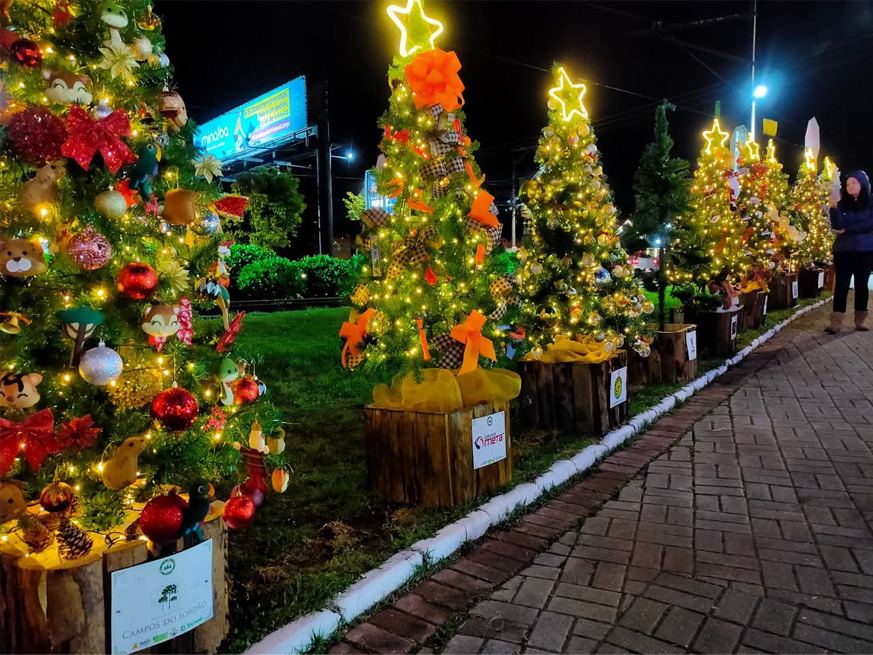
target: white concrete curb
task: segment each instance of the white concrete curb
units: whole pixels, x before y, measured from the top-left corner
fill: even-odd
[[[308,615],[278,629],[244,652],[253,655],[291,654],[306,651],[317,636],[325,637],[335,631],[342,621],[349,622],[369,609],[398,589],[413,576],[416,570],[425,560],[432,562],[445,558],[460,549],[465,542],[479,539],[490,527],[500,524],[517,508],[530,505],[546,492],[591,468],[601,459],[669,411],[676,405],[685,401],[744,359],[754,350],[799,317],[829,302],[827,298],[799,310],[760,336],[724,364],[697,378],[650,409],[635,416],[625,425],[605,435],[599,444],[590,445],[570,459],[556,461],[549,470],[530,483],[523,484],[506,493],[493,498],[463,518],[442,528],[434,537],[416,542],[408,550],[395,554],[380,567],[372,570],[336,598],[330,611],[324,611]]]

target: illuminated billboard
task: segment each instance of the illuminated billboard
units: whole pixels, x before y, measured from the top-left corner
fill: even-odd
[[[250,151],[276,146],[308,127],[305,77],[301,76],[199,126],[194,144],[225,163],[243,157]]]

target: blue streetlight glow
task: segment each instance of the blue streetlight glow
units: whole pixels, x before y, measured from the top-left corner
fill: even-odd
[[[754,89],[753,94],[754,98],[759,99],[765,97],[768,91],[767,87],[763,85],[759,85]]]
[[[352,150],[349,150],[347,154],[347,158],[350,162],[351,161],[354,159],[354,154]]]

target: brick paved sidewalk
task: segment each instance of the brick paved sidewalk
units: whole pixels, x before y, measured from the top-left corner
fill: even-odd
[[[458,625],[443,653],[595,652],[599,653],[748,652],[798,653],[815,652],[873,653],[873,333],[851,332],[827,338],[820,331],[829,306],[798,320],[685,406],[659,422],[629,448],[608,458],[593,474],[510,529],[496,533],[480,547],[348,633],[331,652],[429,652],[439,626]]]

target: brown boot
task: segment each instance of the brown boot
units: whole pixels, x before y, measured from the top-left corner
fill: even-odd
[[[831,312],[829,325],[825,328],[825,332],[829,334],[838,334],[841,330],[845,315],[845,312]]]
[[[868,311],[862,311],[856,310],[854,316],[856,330],[861,331],[868,331],[871,329],[865,325],[868,315]]]

